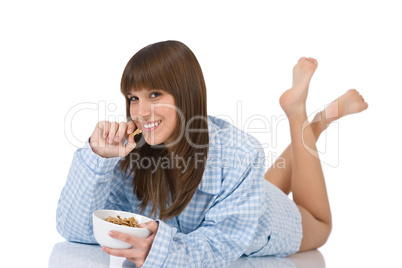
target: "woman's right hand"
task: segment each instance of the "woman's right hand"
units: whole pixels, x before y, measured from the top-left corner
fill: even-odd
[[[129,154],[136,146],[133,136],[129,138],[129,134],[135,131],[135,125],[133,121],[128,122],[130,123],[123,122],[117,123],[118,122],[100,121],[96,126],[94,131],[91,136],[90,141],[90,145],[93,152],[104,158],[123,157]],[[127,140],[126,146],[123,144]]]

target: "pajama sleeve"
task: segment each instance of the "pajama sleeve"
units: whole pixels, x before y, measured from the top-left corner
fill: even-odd
[[[66,240],[85,243],[96,243],[93,233],[92,226],[92,212],[99,209],[112,209],[117,210],[130,211],[129,204],[124,193],[123,179],[118,169],[118,163],[121,158],[103,158],[93,152],[88,142],[86,142],[85,146],[75,152],[66,183],[61,193],[58,203],[56,216],[57,228],[58,231]]]
[[[261,212],[261,198],[262,190],[263,170],[262,166],[255,166],[251,163],[247,163],[245,167],[232,173],[232,178],[236,178],[237,182],[232,187],[226,188],[225,182],[222,185],[223,193],[216,198],[212,206],[205,215],[203,222],[197,229],[190,233],[186,234],[178,232],[177,228],[172,227],[161,220],[155,220],[160,224],[151,249],[145,262],[142,268],[155,267],[223,267],[233,262],[243,254],[251,242],[256,232],[258,219]],[[262,157],[257,155],[256,158]]]

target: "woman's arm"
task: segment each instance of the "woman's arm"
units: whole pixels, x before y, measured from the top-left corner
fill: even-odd
[[[98,209],[112,209],[128,211],[130,210],[127,199],[124,193],[123,180],[118,171],[119,166],[118,161],[122,158],[103,158],[93,152],[88,141],[83,148],[79,149],[75,152],[66,183],[61,193],[58,203],[56,221],[57,219],[57,230],[67,240],[86,243],[96,243],[93,233],[92,226],[92,212]]]

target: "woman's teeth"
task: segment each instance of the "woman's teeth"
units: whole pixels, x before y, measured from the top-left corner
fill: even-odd
[[[152,128],[159,125],[161,122],[162,121],[157,121],[159,122],[155,122],[150,124],[144,124],[144,127],[147,128]]]

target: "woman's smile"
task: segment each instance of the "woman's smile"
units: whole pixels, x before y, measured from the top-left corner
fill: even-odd
[[[142,130],[145,132],[151,132],[157,129],[160,124],[161,124],[162,120],[158,120],[160,121],[148,122],[144,124],[142,124]]]

